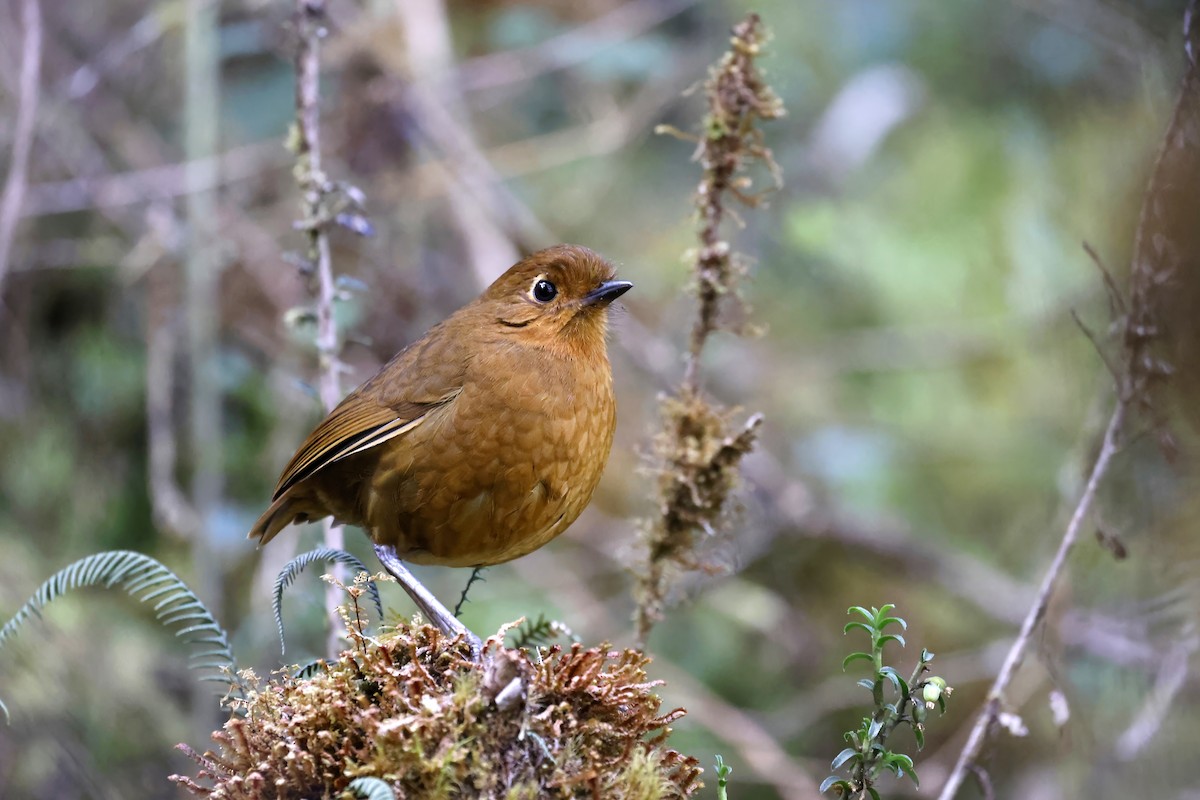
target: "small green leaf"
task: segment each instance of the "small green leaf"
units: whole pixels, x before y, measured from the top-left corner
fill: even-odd
[[[851,622],[846,624],[843,630],[844,634],[848,634],[853,629],[857,628],[863,630],[870,636],[874,638],[876,634],[875,630],[864,623],[856,621]]]
[[[853,748],[846,748],[837,755],[833,760],[830,768],[835,770],[839,768],[849,760],[858,757],[862,758]]]
[[[906,643],[903,637],[904,636],[888,634],[879,638],[878,645],[881,647],[889,641],[895,641],[899,643],[901,647],[905,647]]]
[[[867,731],[867,739],[875,739],[882,727],[883,723],[881,720],[872,720]]]
[[[847,797],[852,793],[852,788],[849,782],[835,775],[831,775],[823,781],[819,791],[823,793],[831,789],[836,789],[840,797]]]
[[[887,617],[879,621],[876,627],[882,630],[890,624],[898,624],[905,630],[907,630],[907,623],[903,618],[895,617]]]
[[[879,673],[880,678],[886,678],[893,686],[897,692],[901,692],[901,680],[895,670],[890,667],[882,667]]]
[[[918,725],[912,725],[913,734],[919,750],[923,750],[925,742],[924,732],[922,727]]]
[[[843,661],[842,666],[844,672],[847,666],[857,660],[863,660],[873,662],[874,658],[872,655],[864,652],[855,652],[848,655]]]
[[[865,618],[869,622],[873,624],[875,620],[875,614],[860,606],[854,606],[849,608],[847,612],[849,614],[857,613]]]
[[[868,678],[864,678],[857,681],[857,685],[861,686],[866,689],[870,691],[874,691],[874,681]]]
[[[931,662],[935,658],[935,654],[931,652],[926,649],[922,649],[920,660],[923,663],[927,663]]]
[[[895,608],[895,604],[889,604],[885,604],[879,609],[872,609],[875,613],[875,619],[877,623]]]
[[[908,772],[910,778],[914,784],[915,787],[919,789],[920,785],[919,779],[917,774],[911,765]]]

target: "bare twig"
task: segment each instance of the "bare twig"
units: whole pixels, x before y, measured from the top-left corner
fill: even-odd
[[[1127,400],[1118,397],[1117,404],[1109,421],[1100,451],[1092,468],[1083,492],[1076,505],[1054,558],[1041,583],[1035,602],[1025,617],[1017,637],[988,693],[984,709],[972,729],[967,742],[939,796],[939,800],[951,800],[975,764],[987,735],[994,726],[1001,711],[1004,694],[1022,661],[1035,630],[1044,617],[1067,560],[1077,540],[1094,502],[1098,488],[1120,446],[1128,409]]]
[[[39,83],[42,46],[42,21],[39,0],[22,0],[21,16],[24,33],[21,57],[17,107],[11,160],[0,201],[0,292],[9,271],[12,245],[27,184],[28,169],[40,96]],[[0,303],[0,316],[3,316],[3,303]]]
[[[326,227],[328,222],[327,199],[332,187],[322,168],[319,97],[320,45],[326,33],[324,25],[325,0],[296,0],[296,23],[299,39],[294,62],[296,74],[295,104],[297,116],[293,143],[298,162],[296,172],[297,181],[302,194],[302,227],[308,239],[307,259],[316,276],[316,344],[320,368],[319,395],[326,412],[331,411],[341,400],[339,345],[333,314],[335,290],[329,239]],[[337,612],[342,592],[331,583],[325,591],[326,607],[332,621],[327,650],[331,658],[339,651],[339,618]],[[327,518],[324,527],[325,547],[344,550],[343,528]],[[335,568],[335,577],[343,580]]]
[[[1127,299],[1123,299],[1096,252],[1084,245],[1103,275],[1111,309],[1121,312],[1112,329],[1121,336],[1122,362],[1118,372],[1104,359],[1114,377],[1116,403],[1098,455],[1057,552],[1043,580],[1035,602],[1024,619],[1018,637],[993,684],[984,707],[940,795],[940,800],[951,800],[976,762],[986,736],[997,721],[1004,695],[1024,655],[1033,632],[1043,618],[1051,596],[1096,495],[1097,488],[1124,438],[1126,421],[1143,414],[1159,436],[1160,447],[1169,459],[1176,451],[1161,401],[1176,369],[1168,358],[1188,351],[1183,345],[1195,337],[1193,295],[1180,277],[1188,255],[1195,252],[1197,245],[1194,217],[1200,160],[1197,132],[1200,128],[1200,69],[1193,58],[1192,43],[1199,33],[1193,15],[1198,0],[1192,0],[1185,15],[1184,36],[1188,63],[1176,105],[1144,196],[1135,234]]]
[[[302,195],[303,220],[299,223],[308,237],[308,257],[316,275],[317,325],[316,342],[321,370],[319,385],[320,398],[327,411],[332,410],[341,399],[341,392],[338,361],[338,339],[333,317],[333,308],[335,291],[327,223],[326,197],[331,191],[330,183],[323,170],[321,150],[319,104],[320,42],[326,34],[324,26],[325,0],[297,0],[296,22],[299,33],[299,44],[295,58],[297,116],[294,145],[298,160],[297,179]]]

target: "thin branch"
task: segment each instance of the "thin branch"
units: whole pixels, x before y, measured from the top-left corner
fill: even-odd
[[[1084,490],[1073,512],[1056,554],[1040,585],[1037,598],[1024,619],[1018,635],[988,693],[984,709],[972,729],[967,742],[939,796],[939,800],[952,800],[980,754],[985,738],[997,721],[1004,695],[1024,657],[1035,630],[1044,617],[1055,589],[1062,575],[1068,556],[1079,538],[1079,534],[1094,502],[1098,488],[1120,446],[1128,410],[1127,401],[1118,397],[1117,404],[1109,421],[1100,452],[1093,466]]]
[[[295,60],[297,121],[295,147],[300,164],[297,173],[298,184],[302,193],[303,225],[308,239],[308,257],[316,274],[317,326],[316,342],[321,368],[319,387],[320,397],[326,411],[332,410],[342,398],[337,364],[338,342],[336,327],[333,320],[333,307],[335,291],[329,240],[325,225],[325,200],[330,191],[329,182],[323,171],[321,152],[319,110],[320,44],[326,33],[323,23],[325,10],[324,0],[297,0],[297,23],[300,33],[300,41]]]
[[[20,66],[18,97],[12,155],[2,195],[0,195],[0,291],[9,270],[12,245],[27,185],[28,169],[40,96],[39,84],[42,49],[42,21],[39,0],[22,0],[21,15],[24,32]],[[4,305],[0,302],[0,316]]]
[[[1069,312],[1076,325],[1093,346],[1109,374],[1113,378],[1115,386],[1121,386],[1121,374],[1116,367],[1110,361],[1106,353],[1099,340],[1094,333],[1083,321],[1075,309],[1071,308]]]
[[[332,189],[322,167],[320,132],[320,44],[325,34],[325,0],[296,0],[296,25],[300,37],[294,63],[296,74],[295,104],[297,113],[294,144],[298,162],[296,171],[297,181],[302,194],[302,226],[308,238],[307,258],[316,275],[316,344],[320,368],[319,395],[326,412],[331,411],[341,400],[339,349],[337,330],[333,317],[335,290],[327,225],[326,200]],[[326,588],[326,608],[334,622],[331,626],[327,650],[330,657],[335,656],[339,648],[337,609],[341,598],[340,590],[332,584]],[[343,529],[327,518],[324,527],[324,546],[333,549],[344,549]]]

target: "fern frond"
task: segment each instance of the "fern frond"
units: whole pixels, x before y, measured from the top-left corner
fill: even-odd
[[[327,663],[325,659],[319,659],[312,661],[296,670],[292,675],[293,679],[306,680],[310,679],[327,667]]]
[[[395,800],[395,794],[390,785],[377,777],[359,777],[350,782],[348,789],[357,797],[366,800]]]
[[[555,639],[562,637],[574,641],[578,640],[571,629],[561,622],[546,618],[544,614],[540,613],[535,621],[525,620],[515,632],[512,647],[517,650],[533,646],[539,646],[548,644]]]
[[[152,557],[132,551],[105,551],[79,559],[51,576],[0,630],[0,648],[13,637],[28,618],[40,615],[42,609],[57,598],[73,590],[90,586],[119,587],[143,603],[152,603],[156,617],[165,627],[176,628],[175,635],[191,646],[208,646],[190,653],[189,664],[190,669],[219,672],[201,679],[236,684],[236,663],[226,633],[201,601],[174,572]],[[7,719],[7,710],[1,702],[0,709]]]
[[[286,653],[282,612],[282,598],[284,590],[292,583],[306,567],[315,562],[336,562],[348,567],[357,572],[371,573],[363,562],[352,554],[344,550],[333,548],[316,548],[294,558],[283,567],[277,577],[274,588],[273,607],[282,653]],[[377,584],[369,581],[366,585],[380,618],[382,618],[382,603]]]

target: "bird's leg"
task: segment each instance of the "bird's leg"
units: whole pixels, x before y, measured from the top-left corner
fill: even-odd
[[[421,613],[443,632],[451,636],[463,635],[467,641],[473,660],[479,661],[482,653],[482,641],[468,629],[422,584],[414,576],[403,563],[393,548],[389,546],[376,544],[374,547],[377,557],[387,572],[393,576],[410,597]]]

